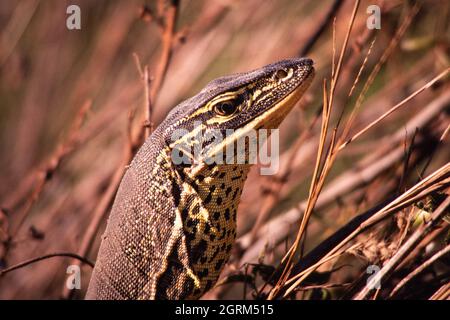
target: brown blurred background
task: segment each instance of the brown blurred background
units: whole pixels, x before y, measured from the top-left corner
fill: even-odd
[[[0,2],[0,225],[0,269],[34,257],[55,252],[78,252],[97,208],[122,162],[130,112],[134,109],[133,133],[139,130],[146,103],[144,87],[133,54],[138,56],[142,66],[148,65],[150,77],[154,76],[161,59],[162,39],[157,17],[158,1],[94,1],[24,0]],[[335,1],[181,0],[178,8],[172,54],[164,81],[152,104],[152,121],[157,125],[176,104],[199,91],[207,82],[219,76],[253,69],[280,59],[299,55],[320,27]],[[306,252],[357,214],[387,198],[395,191],[413,185],[432,152],[433,157],[424,175],[450,161],[448,138],[439,144],[439,140],[449,123],[449,82],[442,81],[421,94],[345,149],[337,160],[328,179],[324,195],[310,222]],[[361,1],[350,38],[345,62],[336,92],[332,121],[336,122],[341,110],[351,110],[369,75],[409,15],[412,19],[369,89],[351,131],[356,132],[449,66],[449,2],[436,0],[418,2],[419,12],[411,17],[414,1],[374,1]],[[309,92],[280,128],[282,173],[289,167],[289,172],[275,200],[268,202],[271,187],[278,183],[274,177],[261,177],[254,169],[247,182],[239,209],[238,234],[246,253],[237,253],[224,272],[224,276],[244,272],[243,262],[261,262],[274,267],[293,238],[298,227],[299,212],[295,210],[306,199],[315,160],[320,123],[310,126],[322,104],[322,78],[330,78],[333,49],[331,20],[307,54],[315,63],[317,75]],[[35,263],[0,277],[0,299],[55,299],[68,297],[64,290],[67,266],[74,261],[69,258],[56,257]],[[377,245],[343,259],[349,266],[331,279],[340,283],[356,281],[363,265],[388,258],[393,250],[383,234],[376,240]],[[404,155],[415,129],[410,122],[431,104],[440,102],[440,106],[427,121],[421,123],[408,169],[404,171]],[[336,20],[336,42],[338,53],[343,43],[354,1],[342,1]],[[243,298],[243,283],[234,281],[211,292],[208,298]],[[81,30],[67,30],[66,25],[66,7],[76,3],[81,9]],[[382,9],[381,30],[368,30],[366,7],[377,3]],[[83,297],[92,268],[82,264],[82,289],[75,292],[74,299]],[[100,237],[106,221],[104,217],[87,256],[95,261]],[[348,99],[348,94],[374,38],[370,55],[352,96]],[[251,227],[263,212],[261,231],[249,241]],[[284,226],[282,238],[273,236],[280,229],[264,226],[264,222],[277,217],[277,227]],[[306,131],[300,147],[296,147],[299,137]],[[342,185],[356,178],[360,179],[347,187]]]

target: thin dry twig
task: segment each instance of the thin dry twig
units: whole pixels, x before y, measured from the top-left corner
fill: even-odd
[[[286,165],[283,170],[279,177],[275,179],[275,186],[271,188],[268,195],[264,198],[264,202],[258,215],[255,223],[250,233],[251,242],[257,238],[257,234],[260,228],[260,227],[267,217],[271,210],[275,205],[280,195],[282,189],[288,180],[288,178],[293,168],[294,159],[302,146],[306,139],[312,135],[312,131],[319,118],[321,113],[317,112],[315,117],[311,122],[308,128],[304,131],[293,145],[288,151],[289,153],[286,161]]]
[[[435,210],[431,217],[430,221],[414,232],[396,253],[384,264],[383,268],[372,277],[367,284],[355,297],[356,300],[361,300],[366,298],[371,290],[374,288],[377,283],[381,283],[382,280],[385,280],[407,254],[409,254],[418,243],[439,223],[441,222],[441,218],[447,214],[447,209],[450,205],[450,196],[447,196],[446,200]]]
[[[332,19],[336,17],[344,1],[340,0],[335,0],[321,22],[320,23],[312,36],[308,40],[299,52],[301,57],[306,56],[310,52],[314,45],[326,29],[332,20]]]
[[[287,296],[291,292],[308,276],[321,265],[321,261],[342,250],[343,247],[363,231],[381,221],[390,215],[414,203],[436,191],[448,187],[450,184],[450,162],[434,172],[399,196],[365,221],[359,225],[359,227],[338,244],[333,247],[333,249],[318,262],[308,269],[289,279],[286,283],[289,287],[284,295]]]
[[[151,84],[152,80],[149,75],[149,70],[148,65],[145,65],[143,70],[142,68],[139,57],[135,52],[133,56],[141,79],[143,83],[144,89],[144,94],[146,106],[145,108],[143,125],[145,129],[144,135],[146,139],[152,133],[154,129],[154,125],[152,119],[152,101],[150,96]]]
[[[87,259],[82,256],[73,253],[67,252],[59,252],[61,253],[56,253],[48,254],[27,260],[2,270],[0,270],[0,277],[1,277],[10,272],[21,268],[40,261],[51,258],[56,257],[68,257],[76,259],[88,265],[93,268],[94,267],[94,263]]]
[[[431,265],[437,260],[443,257],[449,253],[450,253],[450,244],[445,247],[437,252],[431,257],[421,265],[409,274],[399,282],[389,295],[389,299],[395,296],[405,285]]]
[[[11,237],[15,237],[21,228],[27,217],[33,205],[39,198],[44,189],[45,186],[60,166],[63,161],[68,155],[74,151],[78,143],[79,131],[85,119],[88,112],[91,108],[92,104],[92,100],[87,100],[81,107],[74,120],[67,138],[59,144],[53,153],[42,167],[42,169],[37,171],[33,179],[34,181],[34,186],[22,209],[15,214],[14,224],[11,227]]]
[[[359,81],[361,75],[365,67],[369,57],[372,51],[374,44],[376,40],[376,36],[372,41],[366,54],[362,64],[361,65],[357,75],[349,92],[348,97],[351,97],[355,88]]]
[[[164,28],[162,36],[162,45],[163,45],[161,54],[157,68],[155,74],[152,87],[150,93],[150,99],[155,105],[157,98],[157,93],[159,92],[165,78],[172,54],[173,42],[175,35],[175,27],[176,21],[179,5],[179,0],[170,0],[170,5],[165,9],[164,16]],[[164,10],[161,7],[159,10],[160,11]]]
[[[450,296],[450,283],[446,283],[448,284],[445,284],[434,293],[429,299],[430,300],[448,300]]]
[[[144,87],[146,100],[145,117],[144,126],[141,127],[136,137],[132,137],[131,123],[133,119],[132,113],[129,117],[127,133],[128,137],[126,147],[125,145],[123,159],[111,179],[108,188],[103,195],[93,214],[93,218],[90,223],[81,243],[79,251],[81,256],[86,256],[90,250],[97,234],[101,223],[105,217],[112,203],[126,168],[136,151],[143,141],[143,137],[150,135],[153,129],[151,120],[152,108],[152,103],[156,98],[166,74],[172,53],[172,47],[175,29],[175,25],[179,4],[179,0],[171,0],[169,6],[165,8],[163,2],[159,1],[158,9],[159,15],[163,20],[162,51],[156,73],[153,82],[153,86],[149,90],[150,82],[148,66],[146,66],[142,69],[139,57],[135,54],[134,56],[138,71],[144,82]],[[62,295],[66,299],[70,298],[73,291],[64,287]],[[79,261],[73,262],[79,264]]]
[[[450,68],[448,68],[442,72],[435,77],[413,93],[392,107],[384,113],[361,130],[355,134],[343,143],[339,145],[337,151],[340,151],[353,141],[357,139],[371,128],[382,121],[384,119],[404,105],[415,97],[419,94],[428,89],[434,84],[438,81],[447,76],[450,71]]]
[[[364,100],[366,94],[382,67],[394,51],[403,36],[411,23],[413,19],[418,12],[420,8],[419,4],[417,2],[407,16],[401,24],[393,38],[391,40],[388,46],[384,51],[381,57],[373,69],[366,81],[364,85],[362,90],[359,95],[342,134],[342,138],[345,139],[347,136],[352,126],[355,117],[357,112],[360,108]],[[340,146],[338,150],[342,149]],[[358,74],[357,78],[360,76]]]
[[[310,191],[307,204],[295,241],[283,259],[282,264],[285,263],[282,274],[277,283],[270,293],[268,299],[272,299],[277,293],[279,289],[283,286],[287,279],[293,266],[292,261],[302,238],[316,202],[324,183],[326,175],[331,167],[330,163],[335,159],[331,154],[327,154],[323,168],[320,168],[323,155],[330,117],[330,112],[333,104],[334,94],[339,76],[351,31],[355,20],[360,1],[356,0],[353,9],[344,41],[336,69],[331,80],[330,91],[329,96],[327,96],[326,87],[326,83],[324,80],[324,93],[323,116],[321,135],[317,157],[316,165],[311,183]],[[336,129],[334,130],[329,149],[333,150]]]
[[[401,159],[404,155],[402,147],[398,147],[392,148],[400,143],[403,139],[410,138],[413,133],[415,128],[424,128],[432,122],[435,117],[447,109],[450,101],[450,92],[444,92],[441,96],[432,101],[418,114],[408,121],[404,128],[399,129],[396,133],[388,136],[380,142],[384,147],[381,154],[377,154],[377,160],[370,163],[370,165],[363,165],[372,155],[367,156],[353,167],[357,168],[343,174],[328,184],[327,188],[323,191],[315,209],[319,209],[329,204],[336,199],[354,190],[360,185],[368,183],[390,168]],[[288,231],[290,225],[299,219],[300,210],[305,210],[307,202],[303,201],[294,208],[268,222],[261,229],[258,235],[260,236],[268,232],[266,230],[277,230],[272,234],[274,243],[280,243]],[[248,247],[241,261],[248,261],[254,259],[261,250],[265,242],[263,238],[256,242],[252,242],[251,247],[249,240],[249,233],[240,238],[243,247]],[[405,138],[405,129],[407,133]]]

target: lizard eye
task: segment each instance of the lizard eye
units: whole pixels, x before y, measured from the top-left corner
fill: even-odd
[[[225,101],[219,103],[214,106],[214,111],[217,115],[222,116],[230,116],[234,114],[237,110],[238,108],[238,104],[233,101]]]
[[[275,80],[280,81],[285,79],[290,75],[289,72],[290,70],[288,71],[284,69],[280,69],[276,71],[274,75]]]

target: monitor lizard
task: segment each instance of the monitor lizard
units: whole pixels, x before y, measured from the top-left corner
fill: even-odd
[[[198,142],[197,135],[213,129],[222,132],[232,128],[232,133],[215,146],[217,150],[223,150],[251,130],[270,129],[277,128],[309,86],[314,75],[313,61],[306,58],[294,58],[276,62],[250,72],[222,77],[212,81],[196,95],[175,107],[147,139],[128,167],[118,190],[102,240],[85,299],[197,299],[214,286],[229,256],[236,237],[236,214],[241,194],[251,165],[247,158],[244,163],[206,163],[204,158],[200,159],[179,146],[208,148],[208,141]],[[186,161],[176,162],[174,158],[175,151]]]

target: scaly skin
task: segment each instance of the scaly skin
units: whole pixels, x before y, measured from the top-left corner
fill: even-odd
[[[223,77],[210,82],[200,93],[176,106],[139,150],[125,174],[118,191],[102,241],[86,298],[91,299],[197,299],[215,284],[222,269],[229,257],[236,235],[236,214],[241,194],[250,166],[248,162],[241,164],[207,164],[180,147],[183,143],[189,147],[201,145],[202,150],[206,150],[209,142],[195,140],[198,133],[213,129],[224,133],[226,129],[234,129],[236,133],[221,143],[220,148],[235,142],[239,137],[250,130],[277,128],[310,84],[314,74],[311,59],[290,59],[271,64],[251,72]],[[172,157],[174,151],[191,160],[191,164],[176,164]]]

